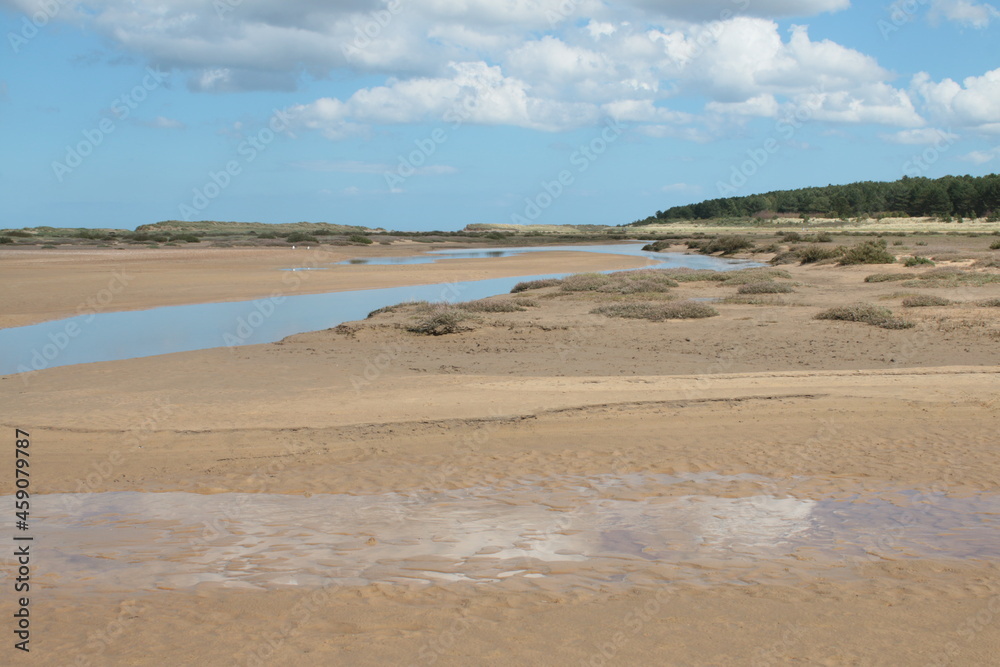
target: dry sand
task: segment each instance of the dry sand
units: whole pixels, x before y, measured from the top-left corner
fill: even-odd
[[[1000,425],[1000,309],[976,307],[974,301],[1000,296],[1000,285],[915,290],[862,280],[868,273],[902,268],[789,267],[796,290],[779,305],[714,304],[721,316],[704,320],[651,322],[593,316],[594,295],[560,295],[553,289],[526,293],[538,304],[523,312],[486,314],[473,331],[434,338],[405,331],[414,314],[405,310],[272,344],[52,369],[23,378],[0,377],[5,427],[31,430],[33,488],[36,493],[99,491],[372,495],[392,492],[418,498],[477,490],[521,509],[548,507],[561,534],[575,532],[558,523],[574,484],[602,476],[722,474],[666,486],[593,487],[601,502],[677,502],[693,494],[740,501],[771,497],[797,502],[865,500],[895,502],[914,511],[898,530],[953,501],[995,497]],[[897,549],[902,534],[888,530],[879,546],[853,553],[845,536],[783,556],[734,562],[702,557],[669,566],[644,558],[642,545],[619,562],[626,581],[588,579],[588,562],[517,561],[524,573],[493,582],[379,583],[238,590],[209,585],[118,592],[52,573],[34,598],[32,664],[155,665],[430,665],[985,665],[1000,654],[1000,553],[989,549],[967,559]],[[144,250],[130,269],[142,275],[115,308],[258,296],[271,288],[267,271],[289,261],[258,251],[212,251],[209,257],[191,251],[146,263],[170,253]],[[352,267],[309,284],[309,291],[441,281],[443,274],[481,277],[634,266],[634,260],[569,254],[428,267]],[[4,258],[4,271],[21,281],[22,292],[5,306],[11,322],[39,321],[70,309],[113,268],[105,254],[71,256],[67,251],[44,279],[30,258]],[[917,324],[899,331],[812,319],[823,308],[860,299],[888,305]],[[394,543],[391,528],[376,522],[355,528],[359,553]],[[900,309],[902,291],[940,294],[962,304],[938,308]],[[674,292],[683,297],[731,297],[736,287],[685,282]],[[952,547],[950,528],[944,523],[926,537]],[[618,545],[639,537],[606,533]]]

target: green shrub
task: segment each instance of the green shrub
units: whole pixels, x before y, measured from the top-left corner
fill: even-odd
[[[871,274],[865,278],[864,282],[869,283],[890,282],[908,280],[916,277],[917,274],[909,273],[879,273],[875,274]]]
[[[352,243],[362,244],[367,245],[373,243],[373,240],[363,235],[356,234],[354,235],[350,235],[347,240]]]
[[[14,243],[14,239],[8,236],[0,236],[0,244],[12,244]]]
[[[592,310],[591,313],[614,317],[660,321],[670,319],[694,319],[718,316],[718,311],[704,303],[689,301],[672,303],[652,302],[632,302],[611,304],[598,307]]]
[[[994,299],[988,299],[980,302],[977,304],[981,307],[1000,307],[1000,298],[992,298]]]
[[[511,293],[519,293],[525,291],[539,289],[556,286],[561,284],[563,280],[557,279],[541,279],[538,280],[519,282],[512,288]]]
[[[885,241],[881,239],[877,241],[865,241],[848,248],[844,253],[839,262],[842,265],[875,264],[888,264],[895,263],[896,257],[891,253],[886,250],[886,245]]]
[[[703,243],[700,243],[695,246],[698,251],[703,254],[709,254],[720,253],[723,255],[729,255],[747,249],[753,248],[755,244],[753,240],[749,237],[741,235],[723,235]]]
[[[928,258],[920,256],[914,256],[912,257],[907,257],[903,262],[906,267],[912,267],[922,265],[928,265],[933,266],[936,264]]]
[[[932,295],[919,295],[905,298],[902,300],[902,306],[907,307],[925,307],[946,306],[952,303],[950,300],[940,297]]]
[[[794,252],[802,264],[813,263],[834,258],[840,256],[843,250],[836,248],[827,248],[813,244]]]
[[[462,309],[448,305],[438,305],[430,310],[426,316],[407,327],[407,331],[428,335],[443,335],[468,331],[474,329],[468,323],[477,319],[470,313]]]
[[[319,243],[319,240],[314,236],[301,232],[293,232],[286,237],[286,242],[291,243]]]
[[[918,241],[914,243],[917,246],[926,246],[929,244],[925,241]]]
[[[992,250],[1000,250],[1000,240],[995,240],[997,241],[993,241],[989,247]]]
[[[828,243],[833,242],[833,238],[831,234],[827,232],[821,232],[816,235],[816,242],[821,243]]]
[[[274,239],[278,238],[276,234],[271,232],[265,232],[257,235],[257,239],[263,239],[267,240]]]
[[[785,242],[791,243],[798,242],[802,240],[802,236],[798,233],[793,231],[784,231],[782,232],[778,232],[778,235],[782,237]]]
[[[33,236],[32,234],[26,231],[22,230],[10,230],[4,233],[11,237],[28,238],[32,238]]]
[[[790,293],[794,291],[791,285],[767,281],[747,283],[740,286],[737,291],[738,294],[773,294]]]
[[[174,234],[170,236],[170,241],[180,241],[188,243],[198,243],[201,239],[197,236],[193,234]]]
[[[868,303],[857,303],[852,305],[832,308],[816,315],[814,319],[860,322],[887,329],[905,329],[916,326],[911,322],[895,317],[890,309]]]

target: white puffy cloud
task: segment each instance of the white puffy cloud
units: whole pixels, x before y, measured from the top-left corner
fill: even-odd
[[[591,124],[599,120],[599,110],[595,105],[577,102],[567,102],[531,96],[524,81],[504,76],[499,67],[479,62],[451,63],[453,76],[392,81],[388,85],[359,90],[346,101],[330,98],[323,98],[312,103],[293,107],[289,112],[304,126],[322,131],[332,138],[339,138],[366,123],[465,122],[488,125],[511,125],[547,131],[552,131]]]
[[[986,150],[979,150],[973,151],[961,157],[960,159],[980,165],[990,162],[1000,157],[1000,147],[996,147]]]
[[[701,140],[749,117],[776,117],[808,104],[816,120],[834,123],[883,123],[911,129],[922,124],[908,92],[891,86],[892,76],[871,56],[828,39],[813,39],[804,25],[785,31],[772,18],[832,13],[850,7],[850,0],[628,0],[614,4],[598,0],[289,0],[284,3],[262,0],[63,0],[58,19],[72,20],[103,35],[120,50],[185,74],[190,90],[222,94],[250,90],[296,90],[305,81],[318,88],[329,78],[350,82],[358,74],[378,78],[380,83],[296,106],[300,126],[315,129],[333,139],[367,131],[373,125],[439,121],[457,106],[469,106],[464,122],[502,124],[551,131],[597,124],[606,116],[650,126],[647,134]],[[988,5],[962,0],[935,0],[943,16],[972,21]],[[0,4],[30,11],[45,0],[0,0]],[[689,100],[684,113],[676,111],[675,97]],[[690,99],[705,107],[701,116],[691,108]]]
[[[961,84],[949,78],[936,82],[932,80],[929,74],[922,72],[913,77],[912,88],[923,100],[929,114],[936,120],[949,126],[970,128],[989,133],[1000,133],[1000,68],[987,72],[981,76],[972,76],[963,80]]]
[[[933,0],[929,15],[932,22],[938,22],[943,19],[955,22],[970,27],[981,29],[988,27],[992,20],[1000,17],[1000,12],[993,6],[987,3],[979,3],[972,0]]]

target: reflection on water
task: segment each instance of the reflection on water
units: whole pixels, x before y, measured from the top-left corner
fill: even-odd
[[[115,493],[38,495],[39,577],[48,585],[138,589],[187,587],[210,582],[231,586],[256,586],[427,582],[439,580],[495,581],[511,577],[541,579],[567,586],[620,582],[639,584],[670,580],[756,581],[778,576],[787,569],[845,565],[858,558],[998,558],[1000,498],[993,496],[960,498],[896,495],[896,500],[813,500],[765,495],[726,497],[688,492],[693,488],[709,491],[723,484],[763,478],[704,474],[673,477],[662,475],[634,476],[623,490],[622,480],[602,476],[537,480],[512,485],[415,494],[289,496],[262,494]]]

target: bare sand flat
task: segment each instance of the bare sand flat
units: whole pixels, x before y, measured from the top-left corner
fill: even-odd
[[[903,267],[787,267],[792,292],[753,303],[725,302],[738,288],[717,282],[682,282],[670,297],[712,300],[718,317],[653,322],[593,315],[595,304],[628,302],[634,297],[560,292],[559,287],[525,292],[524,311],[483,313],[467,332],[431,337],[406,330],[420,314],[410,307],[272,344],[60,368],[0,379],[6,426],[32,429],[34,491],[47,494],[93,493],[92,531],[63,531],[64,543],[89,548],[90,560],[54,552],[39,573],[36,661],[57,654],[65,664],[410,665],[983,665],[1000,651],[1000,554],[997,550],[1000,310],[977,305],[1000,294],[1000,283],[904,287],[901,281],[865,283],[866,275]],[[490,260],[488,276],[631,266],[632,260],[565,256],[556,270],[548,256]],[[856,301],[886,304],[915,326],[898,330],[813,318],[826,308]],[[109,536],[110,509],[131,512],[139,531],[130,545],[85,544]],[[19,316],[32,320],[74,303],[43,284]],[[176,301],[169,283],[185,271],[168,269],[129,308]],[[901,300],[913,292],[945,296],[948,306],[904,309]],[[381,284],[383,266],[362,268],[358,284]],[[87,258],[65,264],[63,278],[92,270]],[[249,293],[257,284],[219,287],[219,299]],[[164,504],[147,506],[127,493],[158,491]],[[283,494],[300,503],[290,520],[280,513]],[[67,501],[50,509],[53,525],[76,506]],[[222,523],[213,523],[207,508],[231,503]],[[202,494],[204,513],[188,494]]]

